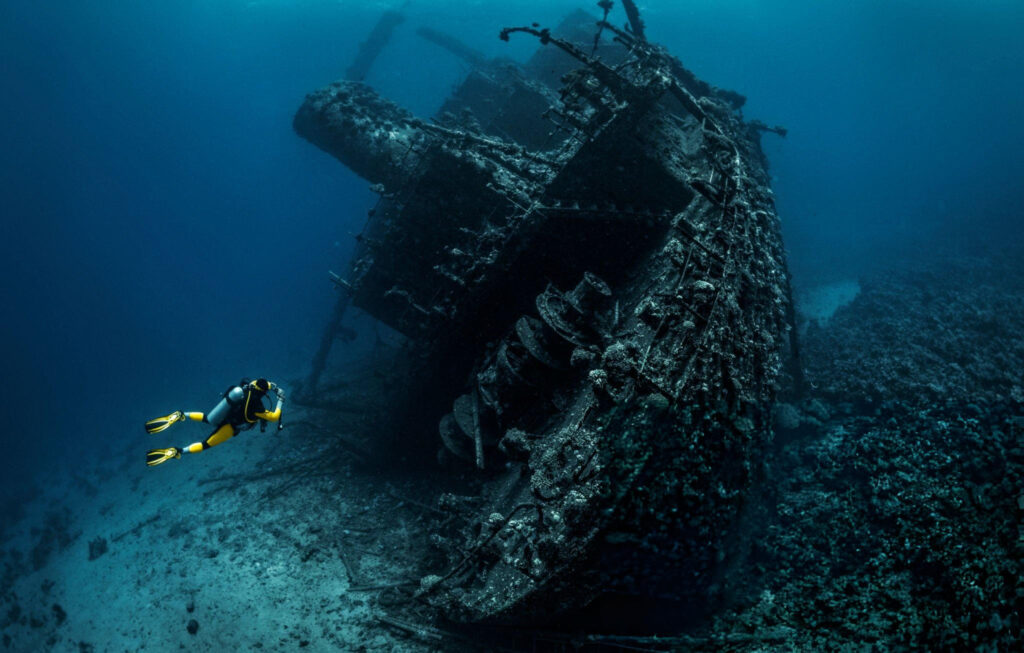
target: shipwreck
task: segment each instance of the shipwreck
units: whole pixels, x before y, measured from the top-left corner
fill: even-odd
[[[293,120],[296,132],[371,183],[381,198],[370,214],[349,269],[335,279],[342,293],[335,321],[353,304],[403,336],[394,356],[402,373],[386,387],[388,433],[471,478],[462,492],[438,492],[436,509],[452,517],[438,520],[416,594],[449,619],[463,622],[530,621],[622,597],[657,597],[695,606],[715,602],[732,531],[769,433],[769,409],[783,380],[795,373],[789,285],[783,246],[760,137],[770,127],[742,116],[743,97],[700,80],[664,48],[648,40],[633,2],[624,2],[628,24],[620,29],[608,21],[612,2],[602,2],[603,18],[575,12],[554,30],[532,25],[502,29],[500,38],[535,38],[539,49],[524,65],[489,59],[436,30],[422,29],[420,35],[468,61],[473,69],[432,121],[416,117],[357,81],[336,81],[308,95]],[[323,347],[303,392],[311,397],[327,361]]]

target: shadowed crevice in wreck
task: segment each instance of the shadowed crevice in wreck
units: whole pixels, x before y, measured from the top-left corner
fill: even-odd
[[[764,125],[742,117],[742,97],[701,82],[662,47],[644,39],[641,20],[630,2],[628,32],[584,14],[572,14],[559,28],[506,27],[500,38],[536,36],[541,46],[525,65],[492,62],[470,55],[474,68],[434,121],[420,120],[358,82],[336,82],[310,94],[294,118],[294,129],[372,183],[381,196],[360,237],[354,262],[341,283],[351,302],[402,335],[401,345],[392,350],[396,370],[380,400],[388,407],[380,417],[393,435],[382,454],[395,450],[423,452],[438,450],[441,464],[467,477],[466,489],[432,498],[446,517],[432,528],[438,558],[448,562],[425,574],[414,596],[437,616],[463,623],[531,623],[584,608],[598,597],[590,621],[609,597],[653,597],[696,613],[721,601],[720,553],[752,480],[768,429],[768,413],[778,385],[788,377],[790,352],[788,275],[760,138]],[[431,32],[424,35],[452,51],[466,53],[453,39]],[[609,40],[594,48],[594,33],[600,30]]]

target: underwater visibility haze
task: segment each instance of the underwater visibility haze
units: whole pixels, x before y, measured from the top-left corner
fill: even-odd
[[[2,202],[4,461],[0,489],[0,625],[3,650],[284,650],[823,650],[859,646],[955,650],[1017,646],[1024,603],[1024,274],[1021,207],[1024,202],[1024,6],[1012,1],[714,2],[244,0],[45,3],[9,0],[0,5],[0,195]],[[230,437],[209,413],[238,383],[237,401]]]

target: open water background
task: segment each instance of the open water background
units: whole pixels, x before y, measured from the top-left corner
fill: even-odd
[[[2,287],[2,494],[8,500],[24,492],[43,469],[72,470],[101,456],[124,455],[126,442],[137,443],[139,465],[149,444],[140,423],[175,409],[207,410],[223,387],[244,375],[286,380],[303,373],[334,301],[326,270],[342,271],[373,197],[363,181],[292,133],[290,119],[306,93],[341,76],[387,3],[369,2],[197,0],[44,2],[6,0],[0,6],[0,216],[0,283]],[[931,256],[1020,240],[1024,169],[1024,44],[1024,4],[1007,0],[867,0],[856,2],[650,0],[641,4],[650,39],[664,44],[702,79],[747,95],[746,116],[790,128],[788,139],[764,136],[795,281],[799,287],[851,278],[910,256]],[[502,25],[554,24],[571,8],[597,10],[592,1],[468,2],[413,0],[403,9],[408,17],[366,81],[419,115],[431,115],[468,68],[414,34],[421,24],[449,31],[487,54],[524,59],[537,44],[530,38],[496,39]]]

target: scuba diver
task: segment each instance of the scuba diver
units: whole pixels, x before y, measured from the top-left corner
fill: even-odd
[[[258,421],[261,425],[261,430],[265,430],[267,422],[277,422],[279,431],[282,427],[282,408],[285,397],[284,391],[277,385],[261,378],[250,382],[247,378],[225,391],[220,402],[208,413],[175,411],[169,415],[148,421],[145,425],[147,433],[160,433],[176,423],[187,419],[211,424],[216,428],[205,441],[192,443],[183,449],[175,447],[147,451],[146,465],[155,466],[174,458],[180,458],[183,452],[197,453],[226,441],[242,431],[251,429]],[[278,396],[275,411],[268,411],[262,401],[271,390]]]

